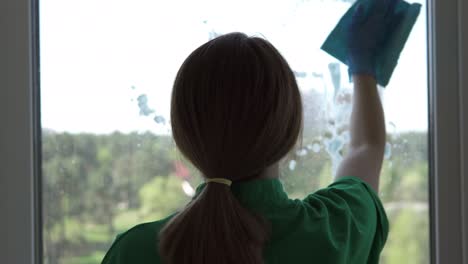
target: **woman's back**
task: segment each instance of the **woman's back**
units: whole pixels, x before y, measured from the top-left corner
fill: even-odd
[[[281,183],[278,179],[260,179],[231,185],[232,190],[243,206],[263,216],[270,224],[271,233],[263,253],[266,264],[295,263],[378,263],[379,254],[383,247],[388,233],[388,222],[383,208],[379,199],[371,187],[356,177],[343,177],[328,187],[311,194],[302,200],[291,200],[283,190]],[[163,263],[157,251],[158,243],[158,234],[171,217],[158,221],[138,225],[118,237],[104,259],[103,264],[121,264],[125,263],[154,264]],[[204,188],[204,184],[197,189],[197,194]]]

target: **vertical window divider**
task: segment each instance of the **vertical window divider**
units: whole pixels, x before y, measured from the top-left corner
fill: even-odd
[[[466,164],[465,166],[467,149],[466,142],[467,125],[466,88],[468,74],[466,52],[466,21],[467,9],[462,0],[456,1],[430,0],[428,4],[429,99],[430,151],[430,179],[431,259],[433,264],[454,263],[467,263],[466,252],[467,231],[466,226],[467,200],[466,191],[468,191]]]
[[[43,253],[43,225],[42,190],[42,140],[41,117],[40,80],[40,35],[39,12],[39,0],[30,0],[31,38],[31,77],[32,115],[31,119],[32,123],[32,143],[33,159],[32,163],[33,177],[33,189],[32,193],[33,197],[33,213],[34,221],[33,226],[34,232],[33,236],[34,242],[33,252],[35,261],[34,263],[40,264],[44,262]]]
[[[37,0],[5,0],[0,2],[0,31],[1,35],[0,48],[0,189],[0,257],[0,263],[17,263],[34,264],[43,262],[39,255],[41,250],[38,233],[41,227],[38,217],[39,210],[37,206],[40,202],[37,198],[38,186],[35,182],[38,162],[34,149],[34,122],[39,122],[32,116],[37,109],[33,109],[35,100],[33,92],[34,82],[38,76],[36,65],[38,59],[34,53],[37,34],[34,28],[34,14],[37,14]]]
[[[459,48],[459,88],[460,116],[460,138],[461,154],[460,156],[461,174],[460,174],[462,182],[460,190],[462,195],[462,231],[463,239],[462,237],[462,242],[463,263],[468,263],[468,184],[468,104],[468,26],[468,3],[462,0],[458,0]]]

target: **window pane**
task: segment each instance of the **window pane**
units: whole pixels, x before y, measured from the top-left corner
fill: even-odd
[[[43,167],[44,263],[94,263],[99,262],[117,234],[141,222],[157,220],[175,211],[188,201],[201,180],[198,173],[176,150],[170,134],[169,106],[172,81],[181,63],[193,49],[217,35],[234,31],[264,36],[280,50],[296,73],[305,104],[305,128],[302,148],[282,160],[281,171],[285,187],[291,197],[301,197],[330,183],[335,169],[341,158],[349,137],[347,124],[350,112],[352,91],[344,66],[320,50],[320,46],[329,32],[353,1],[290,0],[278,1],[255,0],[151,1],[145,0],[123,1],[97,0],[43,0],[40,7],[42,128],[43,132]],[[387,244],[382,254],[382,263],[429,263],[427,126],[426,14],[422,13],[415,26],[389,86],[381,91],[387,119],[388,140],[380,193],[390,219],[391,229]]]

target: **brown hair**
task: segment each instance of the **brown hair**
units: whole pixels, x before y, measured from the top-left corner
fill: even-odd
[[[226,178],[235,182],[257,177],[264,169],[277,162],[294,147],[302,130],[303,117],[301,96],[293,72],[284,58],[268,41],[257,37],[249,37],[241,33],[230,33],[216,38],[204,44],[191,53],[182,65],[176,77],[172,93],[171,110],[171,121],[173,137],[181,153],[197,167],[206,178]],[[221,264],[256,264],[263,263],[262,249],[268,238],[268,224],[260,217],[242,206],[226,184],[210,183],[204,187],[203,191],[167,223],[160,235],[159,251],[166,264],[212,263]]]

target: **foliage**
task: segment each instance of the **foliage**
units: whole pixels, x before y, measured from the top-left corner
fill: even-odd
[[[107,135],[57,133],[50,131],[43,131],[43,182],[44,246],[45,264],[66,263],[98,263],[116,235],[141,222],[156,220],[175,212],[190,200],[181,187],[182,181],[188,181],[194,188],[200,181],[199,172],[176,151],[174,142],[170,137],[144,133],[123,134],[118,132]],[[428,263],[428,212],[427,208],[428,194],[427,138],[425,134],[417,133],[389,134],[392,154],[385,162],[382,174],[381,197],[387,210],[391,225],[391,233],[386,247],[382,255],[382,263]],[[331,164],[327,153],[321,148],[319,152],[309,151],[307,155],[298,155],[293,150],[282,162],[281,173],[285,188],[292,198],[300,198],[313,191],[330,183],[332,179]],[[175,162],[182,162],[189,175],[177,173]],[[304,136],[305,144],[312,142],[319,131]],[[293,171],[288,168],[288,164],[291,159],[297,160],[297,165]]]
[[[181,188],[182,180],[173,176],[171,177],[161,177],[160,175],[141,187],[140,192],[140,198],[142,206],[140,208],[142,218],[149,219],[161,219],[175,212],[181,208],[181,205],[188,203],[190,199],[185,194]]]
[[[428,211],[421,212],[413,209],[402,209],[397,215],[393,217],[395,219],[392,224],[392,232],[390,232],[386,247],[383,253],[382,264],[418,263],[430,263],[428,247],[429,249],[429,234]]]

